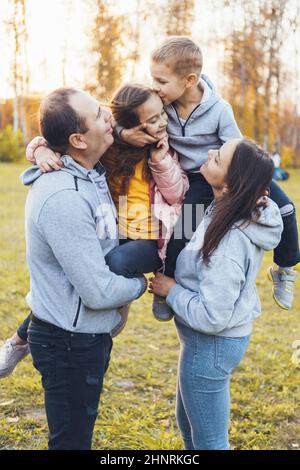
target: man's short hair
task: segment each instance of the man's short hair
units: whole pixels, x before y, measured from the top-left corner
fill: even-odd
[[[175,74],[182,77],[191,73],[195,73],[200,76],[203,64],[203,56],[200,48],[191,38],[183,36],[170,36],[162,44],[153,50],[151,54],[151,59],[155,62],[160,63],[164,63],[170,67]]]
[[[84,118],[79,115],[69,103],[71,96],[79,92],[80,91],[73,88],[59,88],[50,93],[42,102],[40,108],[40,128],[43,136],[47,141],[51,149],[58,152],[63,153],[67,150],[69,143],[69,138],[72,133],[85,133],[88,129]]]

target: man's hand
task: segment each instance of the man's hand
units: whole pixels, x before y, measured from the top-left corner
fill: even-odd
[[[176,281],[174,279],[164,275],[161,273],[157,272],[154,278],[150,278],[149,286],[149,290],[148,290],[150,293],[155,294],[162,297],[167,297],[168,294],[171,288],[175,285],[176,285]]]
[[[157,144],[156,148],[152,149],[150,153],[151,153],[151,161],[154,163],[156,163],[162,160],[165,156],[169,149],[168,138],[167,133],[166,136],[160,140]]]
[[[44,146],[40,146],[35,150],[34,155],[36,161],[36,165],[38,165],[43,174],[44,173],[51,172],[54,170],[59,170],[64,167],[63,162],[62,162],[60,157],[61,157],[60,153],[56,152],[54,152],[50,149]]]
[[[125,129],[125,128],[120,132],[120,136],[123,141],[135,147],[143,147],[148,144],[152,144],[157,142],[157,139],[156,139],[146,132],[147,130],[147,123],[145,123],[138,126],[134,127],[130,129]]]

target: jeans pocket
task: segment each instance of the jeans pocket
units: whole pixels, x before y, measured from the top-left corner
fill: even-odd
[[[250,340],[250,336],[235,338],[216,336],[215,339],[215,367],[219,372],[225,376],[230,375],[235,368],[239,365],[245,354]]]
[[[38,370],[42,377],[42,384],[44,389],[49,388],[55,381],[56,374],[55,371],[55,346],[53,342],[53,338],[51,338],[51,334],[47,333],[44,328],[40,327],[32,326],[32,323],[29,328],[28,337],[28,341],[33,362],[34,367]]]
[[[53,342],[50,337],[46,334],[42,334],[37,331],[33,330],[30,328],[28,331],[28,340],[29,346],[33,345],[37,345],[45,349],[51,349],[52,346],[53,348]]]

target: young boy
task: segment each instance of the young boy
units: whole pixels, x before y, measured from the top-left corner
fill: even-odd
[[[176,260],[177,256],[191,236],[200,221],[197,217],[197,208],[202,205],[205,209],[213,198],[212,190],[200,173],[200,167],[207,159],[207,150],[218,148],[229,139],[238,138],[242,136],[236,122],[230,105],[219,96],[214,86],[206,75],[201,74],[203,62],[201,50],[191,38],[180,36],[168,38],[157,48],[152,52],[150,68],[154,87],[163,101],[168,117],[167,131],[169,135],[170,145],[176,150],[179,155],[181,167],[188,173],[190,188],[185,197],[181,222],[183,233],[182,239],[174,237],[169,244],[167,255]],[[291,309],[293,300],[293,286],[297,274],[293,268],[300,260],[296,215],[293,203],[276,183],[272,182],[270,189],[270,197],[278,204],[284,223],[284,229],[280,243],[274,251],[274,262],[278,267],[270,267],[268,271],[269,279],[273,281],[273,296],[277,304],[284,309]],[[146,129],[140,126],[132,129],[126,129],[118,128],[119,135],[125,141],[133,145],[141,146],[152,142],[150,136],[146,133]],[[164,274],[173,277],[176,261],[174,267]]]

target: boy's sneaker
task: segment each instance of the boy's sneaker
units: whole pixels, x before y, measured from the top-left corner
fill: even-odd
[[[273,283],[273,297],[276,303],[283,309],[287,310],[291,309],[293,301],[294,291],[294,282],[297,276],[297,272],[292,268],[286,268],[278,267],[278,270],[271,266],[268,270],[268,277]]]
[[[0,379],[9,376],[13,371],[16,366],[23,358],[29,354],[30,350],[28,344],[22,345],[17,345],[14,340],[8,339],[0,349]]]
[[[118,310],[121,316],[121,319],[119,323],[115,326],[111,332],[111,337],[113,338],[120,334],[125,327],[128,319],[129,310],[130,308],[130,304],[128,304],[119,308],[118,309]]]
[[[173,311],[168,305],[165,298],[160,296],[154,295],[152,309],[153,313],[155,317],[158,321],[168,321],[172,319],[174,315]]]

